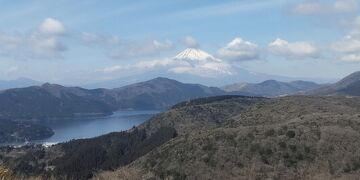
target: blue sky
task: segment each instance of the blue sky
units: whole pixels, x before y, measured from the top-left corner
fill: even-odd
[[[206,51],[230,66],[239,67],[255,72],[294,77],[339,78],[360,69],[360,25],[359,2],[355,0],[307,0],[303,1],[273,0],[240,0],[236,1],[226,0],[221,1],[215,0],[172,0],[136,1],[114,0],[80,0],[76,1],[64,0],[53,1],[47,0],[26,1],[22,0],[0,0],[0,79],[12,79],[20,77],[27,77],[42,81],[47,81],[66,84],[88,83],[110,79],[115,79],[123,75],[114,71],[142,73],[150,68],[157,69],[166,60],[188,47],[195,47]],[[145,68],[138,67],[145,62],[156,62],[158,65]]]

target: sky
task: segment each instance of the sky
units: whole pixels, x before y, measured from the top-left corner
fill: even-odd
[[[45,82],[68,84],[84,84],[119,78],[128,74],[141,74],[150,70],[164,71],[176,68],[179,75],[189,73],[197,77],[205,73],[191,73],[192,72],[205,72],[216,77],[219,72],[214,69],[239,67],[254,72],[290,77],[338,79],[360,69],[360,0],[298,0],[294,1],[282,0],[197,0],[155,0],[151,1],[145,0],[79,0],[75,1],[65,0],[52,1],[48,0],[0,0],[0,79],[8,80],[25,77]],[[186,65],[170,63],[171,58],[186,48],[198,48],[212,55],[223,63],[195,65],[190,71],[184,70]]]

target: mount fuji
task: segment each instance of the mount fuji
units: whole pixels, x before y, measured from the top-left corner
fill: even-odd
[[[178,60],[186,60],[202,62],[206,61],[211,62],[219,62],[222,60],[217,59],[211,55],[206,52],[199,49],[192,48],[188,48],[178,54],[174,57],[173,58],[173,59]]]
[[[194,83],[203,84],[209,86],[216,86],[218,87],[239,82],[256,83],[271,79],[281,81],[291,81],[300,79],[281,76],[252,72],[238,67],[232,66],[227,62],[215,57],[209,53],[197,48],[187,48],[176,55],[172,58],[166,60],[166,62],[161,62],[155,61],[152,63],[158,63],[157,68],[145,68],[139,73],[133,73],[132,75],[126,74],[127,75],[121,74],[122,78],[118,78],[89,85],[83,85],[83,87],[90,88],[114,88],[151,79],[158,77],[165,77],[186,83]],[[130,70],[135,71],[136,67]]]
[[[206,52],[199,49],[189,48],[181,52],[177,56],[173,57],[171,61],[175,66],[168,69],[168,71],[178,74],[190,74],[196,76],[211,78],[222,76],[227,76],[233,74],[232,70],[231,65],[220,59],[218,59]]]

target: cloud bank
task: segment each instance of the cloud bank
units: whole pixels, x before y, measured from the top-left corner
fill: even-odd
[[[293,42],[291,43],[285,40],[279,38],[272,42],[268,45],[268,49],[269,53],[274,55],[277,56],[285,57],[287,59],[301,59],[318,58],[320,53],[319,50],[313,43],[309,42]]]
[[[226,45],[226,46],[220,49],[219,49],[217,53],[219,57],[227,60],[236,61],[242,61],[255,60],[259,58],[260,56],[260,50],[257,44],[247,41],[246,41],[241,38],[237,37]]]

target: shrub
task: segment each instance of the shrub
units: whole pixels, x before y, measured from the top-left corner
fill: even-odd
[[[288,132],[287,130],[286,136],[290,138],[294,138],[296,134],[293,130],[289,130]]]
[[[265,135],[266,137],[273,136],[275,134],[275,130],[273,129],[271,129],[267,131],[266,130]]]

